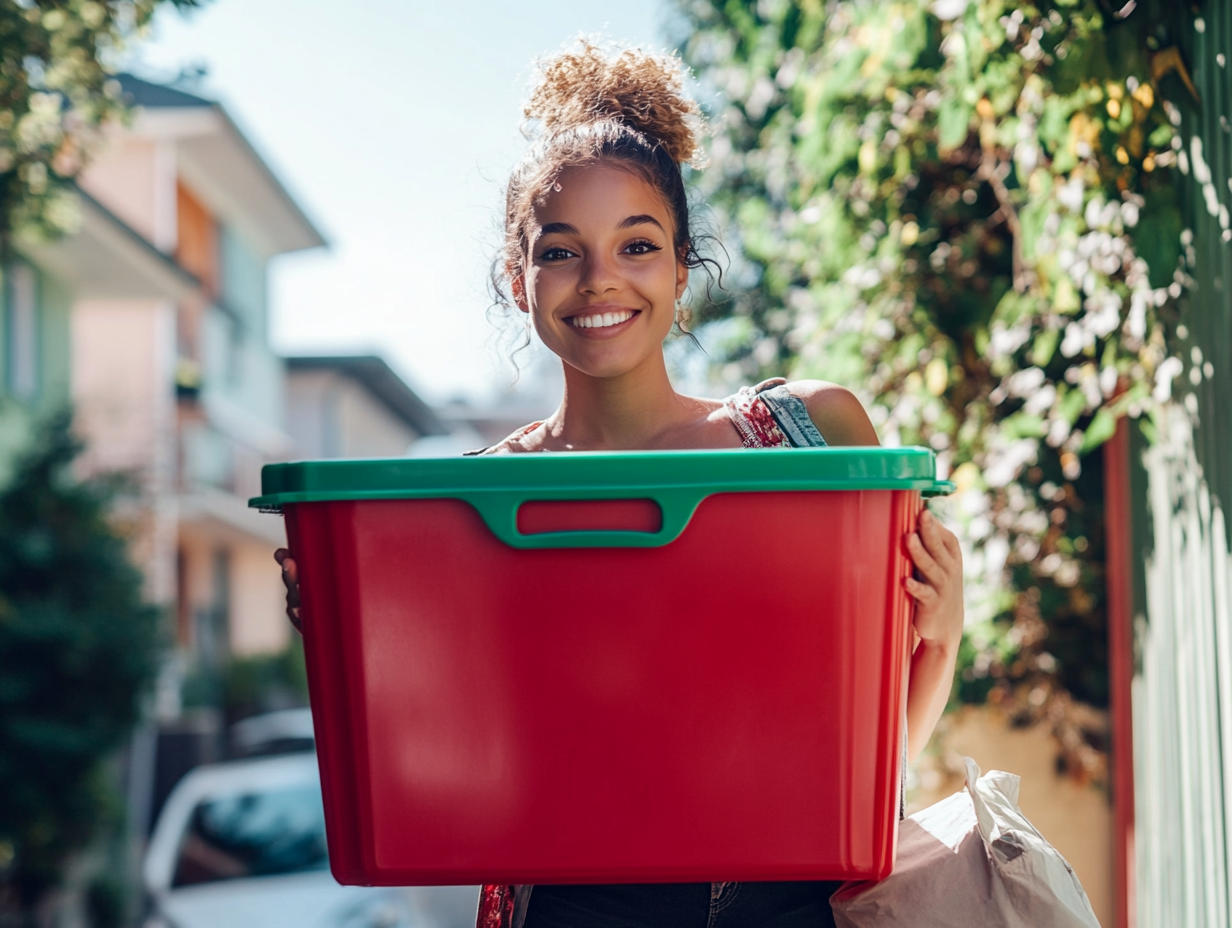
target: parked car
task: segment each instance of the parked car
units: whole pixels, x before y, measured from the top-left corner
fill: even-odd
[[[281,738],[289,731],[301,735],[296,752],[201,766],[189,772],[172,791],[159,817],[144,860],[144,878],[148,915],[144,928],[406,928],[471,928],[474,924],[478,887],[375,888],[340,886],[329,872],[317,761],[292,717],[268,723],[253,723],[237,739],[245,750],[258,753],[270,745],[260,737],[264,726]]]

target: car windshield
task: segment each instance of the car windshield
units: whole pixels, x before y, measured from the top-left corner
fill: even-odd
[[[173,882],[175,887],[249,877],[277,875],[324,869],[328,866],[322,802],[319,787],[313,784],[204,800],[195,808],[179,850]]]

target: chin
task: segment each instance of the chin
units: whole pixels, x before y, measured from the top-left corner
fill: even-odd
[[[572,367],[580,373],[595,379],[608,379],[617,378],[634,372],[645,363],[646,358],[566,358],[565,363]]]

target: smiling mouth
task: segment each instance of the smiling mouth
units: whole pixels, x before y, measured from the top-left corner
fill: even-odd
[[[616,326],[633,318],[638,312],[633,310],[617,310],[599,313],[588,313],[571,316],[565,320],[569,325],[578,328],[606,328]]]

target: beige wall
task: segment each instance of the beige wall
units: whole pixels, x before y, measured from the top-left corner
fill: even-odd
[[[288,428],[305,458],[336,457],[400,457],[419,435],[402,420],[395,416],[358,382],[336,371],[289,371],[287,382],[287,404]]]
[[[79,465],[84,473],[129,472],[141,488],[140,503],[120,514],[132,527],[134,556],[147,578],[147,594],[154,602],[167,603],[174,597],[176,514],[175,496],[176,410],[172,391],[175,331],[174,306],[170,302],[83,300],[74,305],[72,316],[72,392],[77,432],[87,444]]]
[[[412,442],[418,437],[418,433],[392,414],[369,393],[353,381],[347,381],[341,396],[342,454],[346,457],[395,457],[404,455]]]
[[[182,611],[177,617],[178,643],[186,649],[191,650],[196,647],[196,616],[202,611],[215,607],[213,564],[212,558],[214,547],[208,540],[190,533],[180,533],[179,546],[181,571],[179,575],[180,589],[179,607]]]
[[[231,639],[232,653],[241,656],[282,651],[289,645],[292,629],[285,613],[285,592],[272,549],[263,545],[244,544],[233,547],[231,557]]]
[[[195,648],[196,621],[199,614],[218,608],[218,589],[215,564],[218,553],[225,550],[229,567],[226,635],[231,653],[240,656],[279,652],[289,644],[291,631],[285,612],[284,590],[277,565],[273,558],[274,545],[245,538],[220,526],[199,524],[182,525],[179,545],[183,568],[181,596],[184,610],[178,623],[189,632],[184,645],[190,649]]]
[[[997,768],[1021,776],[1020,808],[1040,833],[1065,857],[1077,874],[1103,927],[1113,926],[1113,816],[1107,792],[1056,774],[1056,744],[1044,724],[1028,729],[1010,729],[1001,713],[989,708],[964,707],[945,721],[945,730],[937,738],[943,745],[940,756],[924,755],[915,766],[921,786],[911,793],[908,812],[915,812],[963,788],[962,774],[956,773],[961,755],[972,757],[984,772]]]
[[[174,142],[120,137],[111,138],[107,147],[94,158],[77,181],[82,188],[158,248],[169,253],[174,250],[176,243],[176,155]]]

